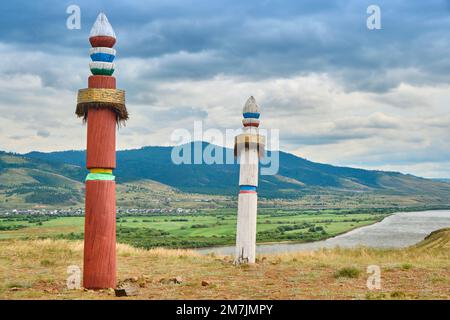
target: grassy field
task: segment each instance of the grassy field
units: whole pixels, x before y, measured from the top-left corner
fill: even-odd
[[[117,219],[117,232],[118,242],[144,248],[162,247],[171,248],[189,248],[233,244],[235,240],[236,222],[235,209],[219,209],[198,214],[155,215],[149,216],[129,216],[119,215]],[[388,213],[376,212],[340,211],[336,210],[308,211],[261,209],[258,215],[257,236],[257,242],[295,241],[300,242],[319,240],[340,234],[349,230],[379,221],[385,217]],[[0,240],[11,239],[26,239],[47,238],[77,240],[83,239],[84,217],[50,217],[14,216],[16,217],[0,218]]]
[[[149,250],[138,249],[122,244],[118,244],[118,281],[134,282],[139,288],[138,296],[116,298],[112,290],[92,291],[66,289],[67,267],[71,265],[82,266],[82,242],[63,240],[0,240],[0,299],[7,299],[450,299],[450,228],[434,233],[417,245],[406,249],[388,250],[362,248],[324,250],[309,252],[258,256],[257,263],[252,266],[234,266],[229,256],[203,256],[188,250],[153,249]],[[378,265],[381,270],[381,288],[373,290],[367,289],[368,265]],[[176,284],[167,280],[181,276],[181,283]]]

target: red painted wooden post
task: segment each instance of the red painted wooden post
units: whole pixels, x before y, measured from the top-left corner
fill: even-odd
[[[116,130],[118,122],[122,122],[128,119],[128,115],[125,105],[125,94],[123,90],[116,89],[116,79],[111,75],[114,71],[114,62],[115,52],[112,48],[116,41],[114,32],[105,15],[100,13],[93,27],[89,39],[92,46],[90,67],[93,74],[88,80],[88,88],[79,90],[76,114],[87,121],[87,137],[86,166],[90,172],[86,178],[84,262],[83,275],[83,287],[90,289],[114,288],[116,284],[116,208],[115,179],[111,171],[116,168]]]

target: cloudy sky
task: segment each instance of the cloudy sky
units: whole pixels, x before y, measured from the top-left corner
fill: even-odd
[[[450,177],[450,1],[366,0],[268,0],[246,1],[239,0],[171,1],[16,1],[2,2],[0,13],[0,150],[19,152],[82,149],[85,145],[85,128],[74,114],[77,89],[86,87],[89,74],[88,34],[98,12],[102,10],[106,13],[118,37],[115,75],[119,86],[127,91],[127,104],[131,117],[126,127],[119,130],[118,149],[127,149],[150,145],[172,145],[171,134],[177,127],[192,130],[194,121],[202,119],[204,128],[240,128],[242,106],[249,95],[254,95],[260,105],[262,128],[280,129],[280,148],[311,160],[339,165],[399,171],[427,177]],[[381,7],[381,31],[366,28],[367,8],[371,3]],[[81,30],[67,30],[67,6],[77,4],[81,10]]]

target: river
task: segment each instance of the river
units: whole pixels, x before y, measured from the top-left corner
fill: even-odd
[[[321,241],[305,243],[283,243],[263,244],[257,245],[257,253],[261,254],[272,253],[278,253],[300,251],[309,251],[324,248],[365,246],[379,248],[400,248],[412,245],[422,240],[432,231],[450,226],[450,210],[435,210],[431,211],[409,212],[401,212],[393,214],[380,222],[367,226],[355,229],[344,234]],[[234,246],[226,246],[222,247],[217,247],[197,249],[199,253],[214,253],[226,255],[234,254]]]

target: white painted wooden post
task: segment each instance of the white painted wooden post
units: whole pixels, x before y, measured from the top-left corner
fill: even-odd
[[[243,133],[237,136],[235,143],[236,156],[239,157],[240,163],[239,191],[238,202],[237,225],[235,263],[238,264],[251,263],[255,263],[256,249],[257,200],[258,172],[259,156],[264,153],[259,151],[264,149],[264,137],[260,136],[258,131],[259,121],[259,109],[254,98],[250,97],[247,101],[244,107],[243,114],[244,118],[243,123]]]

